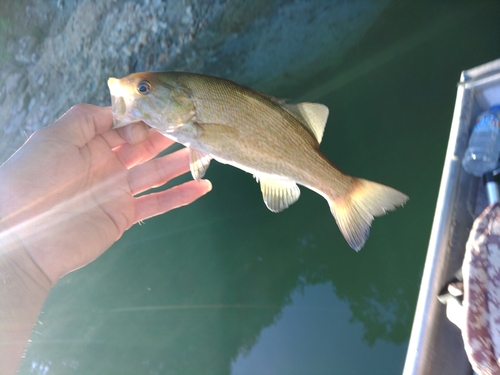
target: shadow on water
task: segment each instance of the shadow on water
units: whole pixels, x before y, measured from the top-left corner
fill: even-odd
[[[500,28],[493,9],[500,11],[497,2],[437,1],[393,1],[361,40],[333,67],[319,60],[322,74],[313,71],[307,83],[291,84],[284,75],[274,86],[279,96],[319,100],[332,109],[321,150],[348,172],[392,185],[408,194],[411,200],[405,208],[375,221],[368,244],[359,254],[349,249],[339,232],[323,198],[303,188],[300,200],[280,215],[269,213],[262,202],[259,189],[252,176],[213,162],[206,176],[215,184],[210,195],[192,205],[134,227],[97,262],[62,279],[52,293],[40,318],[22,373],[129,374],[236,374],[252,360],[264,362],[277,355],[287,364],[300,362],[307,369],[315,361],[326,364],[317,373],[381,374],[400,373],[413,316],[438,187],[455,94],[455,84],[460,71],[495,58]],[[305,324],[318,334],[305,343],[313,348],[294,354],[260,350],[274,333],[283,346],[295,336]],[[357,353],[376,353],[378,357],[366,363]],[[331,356],[314,357],[314,353],[323,353],[321,347],[334,348]],[[284,364],[272,374],[292,374]],[[270,331],[286,321],[289,329]],[[342,372],[349,361],[359,366]]]

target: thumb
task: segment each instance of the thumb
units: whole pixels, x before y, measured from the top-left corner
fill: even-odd
[[[113,124],[112,119],[111,107],[102,107],[89,104],[77,104],[71,108],[65,113],[54,123],[46,129],[52,130],[54,136],[67,142],[77,147],[82,147],[92,140],[97,135],[102,134],[110,130]]]

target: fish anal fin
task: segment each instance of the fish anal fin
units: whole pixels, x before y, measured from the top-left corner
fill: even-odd
[[[406,195],[390,187],[364,179],[354,178],[352,191],[346,196],[335,199],[329,199],[330,209],[344,237],[348,243],[354,250],[359,251],[365,243],[369,235],[370,227],[374,217],[383,215],[388,211],[392,211],[397,207],[402,205],[409,199]]]
[[[204,153],[198,150],[189,148],[190,162],[190,168],[193,178],[197,181],[201,180],[205,174],[209,166],[210,162],[212,158],[209,154]]]
[[[284,107],[298,117],[315,137],[319,144],[321,143],[324,131],[328,117],[329,113],[329,109],[325,105],[317,103],[313,103],[303,102],[305,103],[291,104],[285,104]]]
[[[256,176],[257,180],[260,180],[260,184],[264,202],[270,211],[278,213],[282,211],[298,200],[300,193],[300,189],[294,181],[284,178],[276,178],[264,176]]]

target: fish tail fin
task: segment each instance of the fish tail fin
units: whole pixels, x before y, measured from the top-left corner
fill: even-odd
[[[394,189],[384,185],[370,181],[358,178],[353,178],[353,183],[349,193],[343,196],[332,199],[328,199],[331,211],[336,221],[341,232],[348,243],[354,250],[359,251],[365,243],[369,235],[370,227],[374,217],[383,215],[388,211],[394,210],[398,206],[402,205],[409,199],[406,195]]]

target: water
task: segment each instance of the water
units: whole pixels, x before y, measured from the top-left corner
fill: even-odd
[[[399,372],[399,364],[391,359],[388,355],[400,357],[405,353],[405,346],[382,340],[372,345],[360,345],[365,330],[362,322],[348,322],[352,314],[348,303],[336,297],[331,283],[306,286],[302,291],[297,291],[292,294],[292,303],[284,308],[280,319],[273,325],[262,330],[257,342],[248,353],[240,353],[231,368],[231,374],[236,375],[269,374],[329,374],[333,373],[344,374],[367,374],[367,363],[371,364],[370,373],[386,374]],[[393,313],[384,306],[379,306],[380,312],[388,317]],[[375,305],[377,301],[369,301]]]
[[[375,220],[368,243],[359,254],[351,250],[341,236],[323,198],[303,187],[300,200],[281,214],[273,214],[264,207],[259,188],[251,176],[233,168],[212,162],[207,175],[215,187],[211,194],[192,205],[134,227],[98,261],[62,279],[50,295],[22,368],[21,374],[209,374],[257,375],[306,374],[398,374],[402,371],[436,199],[460,71],[497,58],[500,4],[495,1],[392,1],[362,38],[343,55],[341,62],[329,66],[327,57],[320,58],[303,81],[285,79],[274,82],[273,94],[304,100],[313,100],[329,105],[331,113],[321,147],[327,156],[347,172],[396,187],[411,197],[405,208]]]

